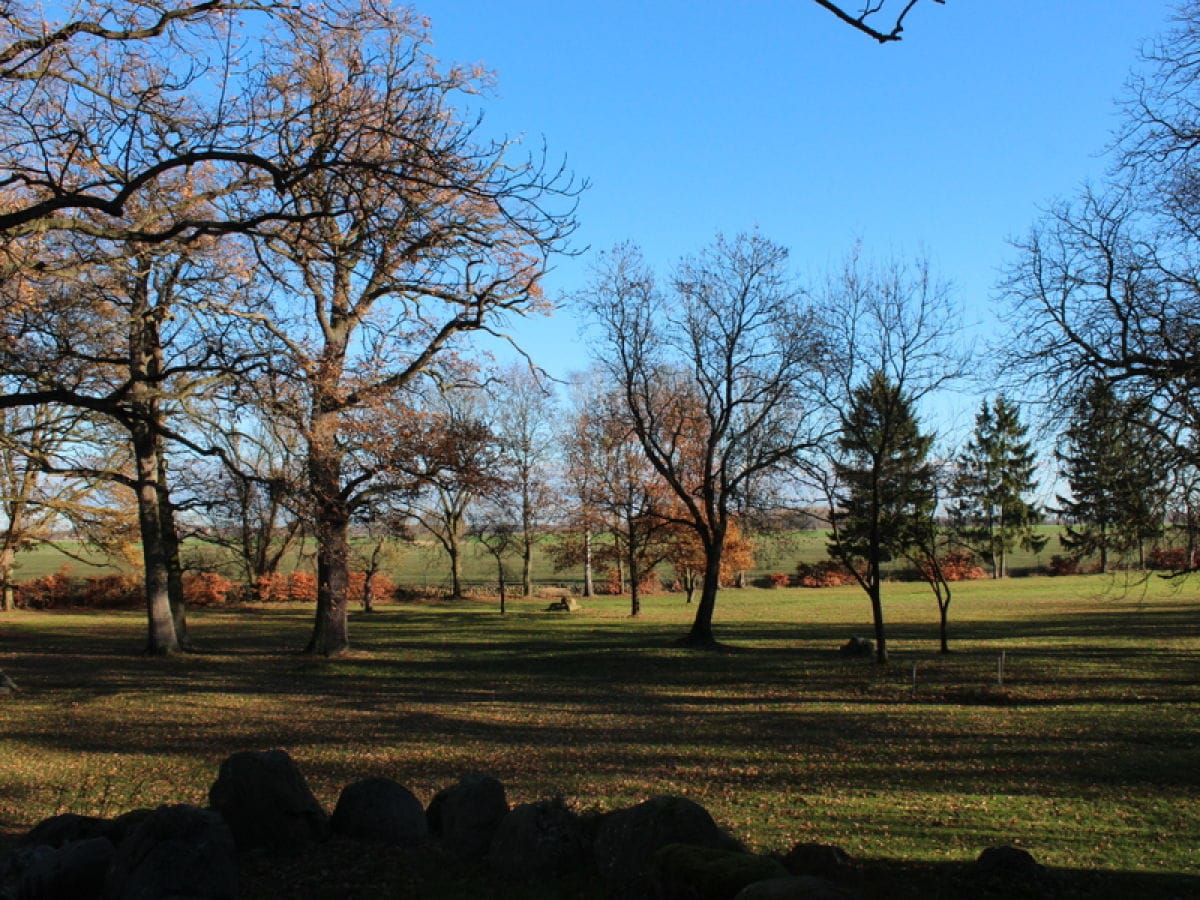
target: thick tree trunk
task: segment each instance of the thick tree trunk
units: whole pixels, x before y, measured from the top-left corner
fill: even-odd
[[[697,647],[712,647],[716,645],[712,624],[716,601],[720,586],[720,571],[722,547],[718,542],[706,555],[705,565],[699,601],[691,629],[683,642],[686,646]]]
[[[15,557],[15,549],[9,545],[0,549],[0,611],[9,612],[14,609],[14,594],[13,577]]]
[[[180,650],[169,598],[166,544],[163,539],[159,500],[157,438],[149,429],[138,426],[132,435],[137,477],[137,501],[139,528],[142,543],[148,623],[148,634],[144,652],[153,655],[170,655]]]
[[[349,650],[348,625],[349,593],[349,511],[341,495],[341,452],[336,445],[336,416],[327,413],[324,417],[317,415],[310,441],[308,466],[313,500],[313,513],[317,547],[317,608],[313,632],[305,651],[310,654],[330,656]]]
[[[940,653],[947,654],[950,652],[948,644],[948,601],[943,602],[939,600],[940,632]]]
[[[175,519],[173,504],[170,499],[167,463],[160,438],[157,442],[158,470],[158,497],[160,525],[166,559],[168,590],[168,596],[178,644],[183,650],[192,650],[192,644],[187,626],[186,601],[183,585],[180,545]]]

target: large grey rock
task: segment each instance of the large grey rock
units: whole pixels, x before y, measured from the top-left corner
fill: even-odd
[[[1047,870],[1037,862],[1029,852],[1012,846],[998,846],[985,849],[968,871],[970,880],[981,887],[993,891],[1041,895],[1050,892],[1053,887],[1053,880]]]
[[[55,849],[35,854],[21,875],[16,892],[17,900],[102,900],[106,874],[115,854],[115,846],[105,837],[94,837],[66,843]]]
[[[24,837],[23,843],[27,845],[42,845],[57,848],[69,843],[108,835],[111,824],[109,820],[99,817],[82,815],[71,813],[63,813],[43,820],[34,826]]]
[[[632,807],[610,813],[600,822],[593,847],[595,860],[600,873],[611,889],[631,896],[646,892],[651,857],[661,848],[676,843],[719,849],[741,851],[741,846],[721,830],[702,806],[687,798],[672,796],[659,796]]]
[[[731,900],[747,885],[767,879],[785,877],[788,872],[777,859],[724,849],[678,844],[670,844],[659,849],[651,859],[649,878],[652,893],[656,900]]]
[[[827,880],[814,876],[793,876],[765,880],[747,885],[736,895],[735,900],[851,900],[855,897],[854,893]]]
[[[222,763],[217,779],[209,790],[209,803],[228,823],[239,850],[263,848],[276,852],[301,852],[306,845],[327,839],[329,832],[328,818],[292,759],[284,750],[246,751],[232,755]]]
[[[835,845],[802,842],[795,844],[784,858],[783,863],[790,874],[797,876],[813,876],[837,882],[858,881],[860,874],[859,869],[852,858],[841,848]]]
[[[379,776],[358,781],[345,787],[340,795],[330,822],[333,832],[357,839],[397,846],[419,843],[428,837],[428,828],[424,807],[411,792],[395,781]]]
[[[57,853],[57,849],[44,845],[22,846],[0,856],[0,897],[4,900],[12,900],[17,897],[21,883],[28,873],[48,865]]]
[[[167,898],[186,898],[190,900],[234,900],[237,893],[237,852],[230,828],[217,812],[188,805],[160,806],[138,825],[118,849],[109,871],[106,888],[106,900],[163,900]]]
[[[441,840],[444,846],[455,854],[469,858],[481,858],[488,852],[493,837],[501,821],[509,811],[504,786],[495,778],[486,774],[470,773],[461,778],[459,782],[438,792],[431,801],[426,814],[430,832]]]
[[[582,866],[586,861],[589,848],[584,828],[578,817],[560,801],[548,800],[530,804],[522,804],[515,807],[502,819],[493,837],[488,855],[488,862],[494,869],[509,878],[526,879],[540,876],[561,874]]]

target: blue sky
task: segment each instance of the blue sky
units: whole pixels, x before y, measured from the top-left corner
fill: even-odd
[[[611,2],[582,4],[530,0],[425,0],[418,8],[431,19],[436,54],[445,61],[483,63],[497,74],[496,93],[483,103],[488,131],[542,141],[593,185],[580,200],[578,244],[601,251],[626,238],[641,243],[650,261],[665,272],[678,257],[706,245],[718,233],[755,228],[790,248],[797,273],[814,281],[860,238],[870,257],[910,256],[924,250],[961,299],[967,320],[981,333],[994,333],[993,302],[998,271],[1011,256],[1008,240],[1027,231],[1042,204],[1072,194],[1084,180],[1102,178],[1107,163],[1102,155],[1118,119],[1115,105],[1142,43],[1165,30],[1174,6],[1165,0],[949,0],[944,6],[923,0],[911,16],[903,43],[881,46],[846,27],[809,0]],[[586,365],[575,319],[563,310],[547,321],[518,325],[517,335],[536,361],[557,376]],[[567,294],[585,280],[589,256],[558,262],[546,285],[551,297]],[[968,421],[979,399],[962,398]]]

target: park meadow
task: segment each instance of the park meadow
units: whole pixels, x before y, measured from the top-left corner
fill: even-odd
[[[220,762],[236,750],[286,748],[324,805],[331,809],[342,786],[367,775],[388,776],[409,787],[422,802],[467,771],[484,771],[502,779],[512,804],[560,795],[579,811],[605,811],[662,794],[683,794],[703,804],[720,824],[757,852],[785,852],[798,841],[838,844],[856,858],[901,860],[914,867],[970,861],[986,847],[1012,843],[1058,870],[1088,870],[1122,896],[1132,883],[1143,896],[1183,896],[1200,886],[1200,807],[1196,779],[1200,712],[1200,603],[1195,582],[1121,576],[1028,577],[957,584],[950,616],[951,654],[937,653],[936,606],[925,584],[888,583],[885,593],[893,656],[885,667],[837,652],[849,636],[869,634],[867,600],[857,588],[723,590],[716,620],[721,649],[699,652],[674,646],[693,614],[679,593],[650,596],[634,620],[623,597],[591,598],[577,613],[548,612],[546,598],[512,599],[502,617],[493,598],[380,605],[374,613],[351,615],[351,652],[330,659],[299,655],[312,620],[311,605],[281,605],[194,610],[190,618],[196,652],[165,658],[141,657],[144,612],[16,611],[0,618],[0,666],[21,688],[0,701],[0,831],[16,836],[47,816],[65,811],[106,816],[165,802],[204,803]],[[386,883],[376,863],[348,867],[330,896],[351,896],[357,878]],[[247,896],[257,896],[252,865]]]

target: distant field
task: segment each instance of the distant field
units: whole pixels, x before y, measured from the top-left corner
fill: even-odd
[[[690,652],[673,646],[692,614],[677,594],[651,597],[640,620],[629,619],[623,597],[591,601],[579,615],[547,613],[544,601],[518,601],[503,619],[491,602],[391,606],[352,619],[353,652],[332,662],[299,657],[313,610],[296,606],[197,612],[191,618],[200,653],[164,660],[140,658],[143,615],[19,612],[0,616],[0,665],[23,689],[0,701],[0,831],[18,831],[57,811],[105,814],[168,800],[202,802],[222,758],[239,749],[285,747],[295,757],[327,808],[342,785],[362,775],[388,775],[409,786],[423,802],[467,769],[492,771],[508,785],[512,803],[560,793],[582,808],[608,809],[662,793],[687,793],[754,848],[784,850],[799,840],[838,843],[857,856],[934,862],[971,859],[990,844],[1018,843],[1055,867],[1191,877],[1154,896],[1184,897],[1200,885],[1200,583],[1124,583],[1095,576],[959,584],[951,610],[953,655],[936,654],[936,606],[921,584],[886,586],[894,657],[885,669],[835,652],[846,637],[869,633],[866,598],[853,589],[726,591],[718,601],[717,630],[729,652]],[[1005,656],[1005,684],[996,684],[1000,652]],[[1117,890],[1088,896],[1151,896]]]
[[[803,531],[758,537],[755,564],[752,575],[794,571],[799,562],[812,563],[827,557],[827,534],[822,531]],[[73,545],[66,545],[71,554],[84,557],[82,561],[52,547],[44,546],[18,556],[17,579],[21,581],[54,573],[64,568],[77,577],[106,574],[123,568],[123,564]],[[444,587],[449,585],[448,564],[440,547],[430,540],[415,543],[395,542],[388,573],[397,583],[417,586]],[[553,538],[543,540],[534,555],[533,578],[538,584],[578,584],[582,582],[582,569],[555,571],[546,550]],[[470,583],[493,584],[495,576],[494,560],[479,546],[471,544],[464,558],[464,578]],[[1020,550],[1010,557],[1010,570],[1017,572],[1043,564],[1054,554],[1063,552],[1057,538],[1058,529],[1045,526],[1052,537],[1046,549],[1038,557]],[[193,541],[187,545],[187,553],[213,558],[216,552]],[[289,559],[288,567],[311,567],[311,556]],[[518,578],[519,564],[515,560],[510,565],[511,577]]]

